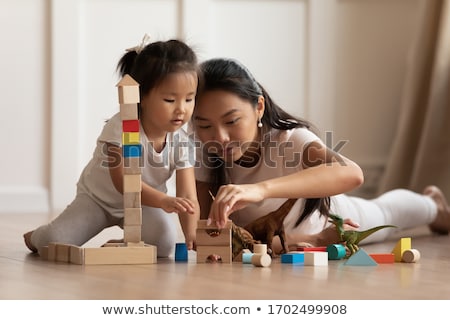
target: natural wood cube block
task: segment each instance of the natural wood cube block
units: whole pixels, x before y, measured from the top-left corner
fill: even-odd
[[[124,193],[133,192],[139,192],[142,190],[141,179],[141,174],[135,174],[131,175],[124,175],[123,178],[123,191]]]
[[[126,120],[137,120],[138,118],[138,108],[137,103],[133,103],[135,104],[121,104],[120,107],[120,112],[121,120],[125,121]]]
[[[232,250],[231,246],[197,246],[196,250],[197,252],[197,263],[204,263],[213,262],[210,260],[210,256],[216,255],[216,256],[220,257],[220,262],[225,263],[232,263]]]
[[[124,226],[137,225],[141,226],[142,224],[142,208],[125,208],[124,211]]]
[[[124,225],[123,229],[124,233],[124,242],[126,243],[131,242],[136,243],[141,241],[141,225]]]
[[[123,167],[124,173],[125,175],[136,174],[141,174],[141,172],[143,165],[143,158],[141,157],[124,157],[123,160]]]
[[[124,192],[123,196],[124,204],[124,208],[141,208],[141,192]]]

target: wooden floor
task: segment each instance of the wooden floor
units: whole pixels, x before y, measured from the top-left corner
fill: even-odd
[[[195,299],[224,299],[228,300],[247,299],[255,300],[304,299],[325,300],[376,299],[405,299],[434,300],[450,299],[450,236],[432,236],[425,227],[400,235],[412,237],[412,247],[421,251],[421,258],[419,262],[411,264],[399,263],[369,267],[356,267],[344,266],[342,261],[329,261],[328,267],[317,267],[281,264],[279,259],[274,259],[271,266],[267,268],[259,268],[239,263],[227,264],[215,264],[177,263],[172,259],[160,259],[156,265],[83,266],[43,261],[37,256],[29,253],[22,241],[22,234],[47,221],[49,217],[45,215],[17,214],[1,214],[0,218],[2,222],[3,231],[0,237],[0,299],[23,299],[42,300],[51,299],[100,300],[104,299],[127,300],[160,299],[164,300]],[[98,246],[110,238],[121,236],[120,229],[109,229],[91,241],[85,246]],[[390,252],[398,239],[393,239],[382,244],[368,245],[363,247],[368,253],[383,252]]]

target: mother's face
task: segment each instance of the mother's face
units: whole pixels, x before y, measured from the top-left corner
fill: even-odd
[[[262,112],[259,107],[255,108],[249,101],[243,99],[232,93],[221,90],[215,90],[206,92],[198,95],[193,115],[193,123],[195,131],[200,140],[207,146],[209,152],[217,154],[227,162],[238,161],[243,155],[254,143],[258,138],[258,131],[257,123]]]

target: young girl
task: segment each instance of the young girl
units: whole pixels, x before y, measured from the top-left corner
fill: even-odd
[[[128,74],[139,83],[140,101],[138,108],[140,124],[140,142],[143,148],[142,189],[141,195],[142,211],[142,241],[157,246],[158,257],[167,257],[175,247],[177,229],[167,213],[178,213],[188,248],[192,249],[199,212],[193,165],[193,150],[188,143],[188,137],[182,126],[190,119],[194,106],[198,82],[198,65],[196,56],[192,49],[179,40],[170,40],[165,42],[160,41],[130,49],[120,60],[117,67],[121,76]],[[97,145],[92,158],[83,171],[77,185],[77,193],[75,199],[55,220],[24,235],[26,245],[34,253],[53,241],[81,246],[104,229],[113,225],[122,226],[124,218],[122,188],[123,175],[122,158],[122,123],[119,112],[107,121],[97,141]],[[168,196],[166,182],[176,171],[176,197]]]
[[[196,137],[202,142],[203,147],[197,158],[196,178],[202,218],[221,228],[229,217],[238,226],[243,226],[276,209],[289,198],[299,198],[284,221],[288,244],[295,245],[301,242],[316,246],[324,246],[338,241],[337,234],[327,221],[327,214],[331,212],[344,217],[346,229],[364,229],[389,223],[398,227],[379,230],[365,241],[383,241],[395,231],[428,224],[434,232],[447,233],[450,229],[450,210],[440,190],[433,186],[426,188],[423,195],[401,189],[391,191],[375,199],[369,200],[343,195],[363,183],[363,175],[359,166],[352,161],[328,148],[313,131],[309,122],[291,116],[278,106],[244,66],[235,60],[221,59],[211,59],[201,65],[204,83],[198,94],[192,122]],[[274,244],[274,251],[281,250],[279,242]],[[215,199],[209,196],[208,190],[215,194]]]

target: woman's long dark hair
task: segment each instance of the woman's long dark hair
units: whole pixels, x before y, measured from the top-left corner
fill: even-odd
[[[285,111],[276,104],[261,84],[258,83],[246,67],[236,60],[231,59],[215,58],[203,62],[200,66],[203,81],[200,87],[199,95],[203,92],[215,90],[224,90],[232,93],[249,102],[256,107],[259,97],[263,96],[265,100],[265,111],[261,120],[264,128],[274,128],[280,130],[288,130],[296,128],[306,128],[312,130],[312,124],[305,120],[293,116]],[[215,194],[221,186],[228,183],[226,175],[225,163],[219,156],[209,154],[208,157],[212,169],[210,182],[212,191]],[[315,210],[319,210],[320,214],[328,216],[330,205],[330,197],[324,198],[308,198],[305,203],[303,212],[297,220],[295,226],[297,226],[306,218],[312,214]]]

